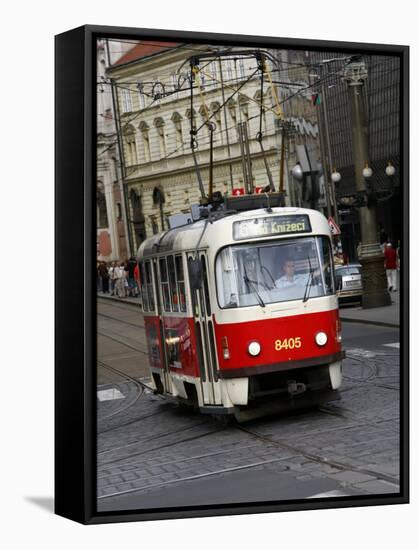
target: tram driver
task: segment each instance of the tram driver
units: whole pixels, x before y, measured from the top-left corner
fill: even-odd
[[[306,287],[309,275],[308,272],[301,274],[295,274],[295,261],[290,258],[286,258],[283,263],[282,270],[284,274],[275,281],[276,288],[285,289],[297,286]]]

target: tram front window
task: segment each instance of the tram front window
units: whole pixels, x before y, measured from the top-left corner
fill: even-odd
[[[256,243],[225,247],[219,253],[216,260],[217,291],[219,304],[222,308],[245,307],[294,300],[304,300],[334,294],[330,240],[326,237],[308,237],[306,238],[290,239],[266,243]]]

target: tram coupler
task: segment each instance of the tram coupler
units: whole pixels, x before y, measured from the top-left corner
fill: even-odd
[[[292,396],[298,395],[304,393],[307,389],[305,384],[294,380],[289,380],[288,383],[288,393]]]

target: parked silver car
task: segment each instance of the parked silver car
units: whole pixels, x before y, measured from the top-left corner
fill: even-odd
[[[352,301],[362,302],[363,286],[362,281],[361,264],[335,265],[335,270],[337,294],[339,301],[341,303]]]

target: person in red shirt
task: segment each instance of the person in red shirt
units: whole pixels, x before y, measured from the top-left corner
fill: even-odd
[[[397,254],[391,243],[392,242],[387,242],[384,251],[384,266],[386,271],[388,290],[396,292],[397,290]]]
[[[135,267],[134,270],[134,277],[136,284],[136,295],[137,297],[141,297],[141,290],[140,272],[138,262],[137,262]]]

